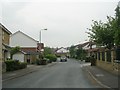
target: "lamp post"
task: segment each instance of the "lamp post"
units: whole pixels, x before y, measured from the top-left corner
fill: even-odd
[[[39,43],[43,43],[41,41],[42,34],[41,36],[41,31],[43,30],[47,30],[47,28],[43,29],[42,28],[40,31]]]
[[[41,31],[43,30],[47,30],[46,27],[45,29],[41,29],[40,31],[39,40],[38,46],[39,54],[39,60],[40,58],[39,64],[40,64],[44,63],[42,62],[43,56],[42,51],[41,53],[42,49],[42,45],[41,36],[42,38]]]

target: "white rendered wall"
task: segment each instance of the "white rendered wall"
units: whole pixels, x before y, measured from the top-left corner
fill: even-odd
[[[21,33],[18,32],[18,33],[11,35],[10,40],[10,46],[13,47],[17,46],[24,47],[37,47],[37,41],[34,40]]]
[[[20,62],[24,62],[24,54],[20,53],[17,53],[13,55],[13,60],[19,60]]]

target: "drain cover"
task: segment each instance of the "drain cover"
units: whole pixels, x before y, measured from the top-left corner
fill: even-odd
[[[97,77],[105,76],[103,74],[96,74]]]

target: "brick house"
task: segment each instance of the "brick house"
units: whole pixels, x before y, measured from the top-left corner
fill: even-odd
[[[11,49],[9,45],[10,36],[12,33],[4,26],[0,23],[0,62],[2,65],[2,71],[5,72],[6,70],[6,65],[5,67],[4,61],[8,59],[9,57],[10,59],[10,49]]]
[[[12,33],[5,27],[0,23],[0,31],[1,35],[0,36],[1,36],[0,40],[2,41],[1,45],[2,43],[1,47],[2,45],[2,54],[1,52],[2,55],[0,55],[1,56],[3,56],[0,58],[2,58],[2,62],[3,61],[7,60],[7,58],[10,58],[10,45],[9,47],[10,36]]]
[[[13,47],[20,46],[21,50],[22,51],[26,53],[25,56],[26,54],[26,58],[25,62],[30,63],[34,63],[38,57],[39,56],[39,52],[37,52],[37,47],[38,41],[32,38],[24,33],[20,31],[19,31],[15,32],[15,33],[11,35],[10,40],[10,46]]]

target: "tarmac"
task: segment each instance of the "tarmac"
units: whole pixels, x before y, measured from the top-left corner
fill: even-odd
[[[14,71],[6,72],[2,74],[2,82],[10,80],[16,78],[23,76],[27,74],[32,73],[39,70],[43,68],[52,66],[56,64],[56,62],[51,62],[53,63],[50,63],[46,65],[27,65],[27,68]]]
[[[82,67],[84,71],[85,69],[93,79],[104,88],[113,88],[111,89],[115,90],[113,89],[120,90],[120,86],[119,85],[120,81],[120,77],[104,70],[96,66],[90,66],[90,64],[86,65]],[[2,76],[2,82],[12,79],[23,76],[30,73],[34,72],[40,69],[45,67],[49,67],[54,65],[58,62],[55,62],[51,63],[47,65],[28,65],[27,68],[15,71],[3,73]]]

